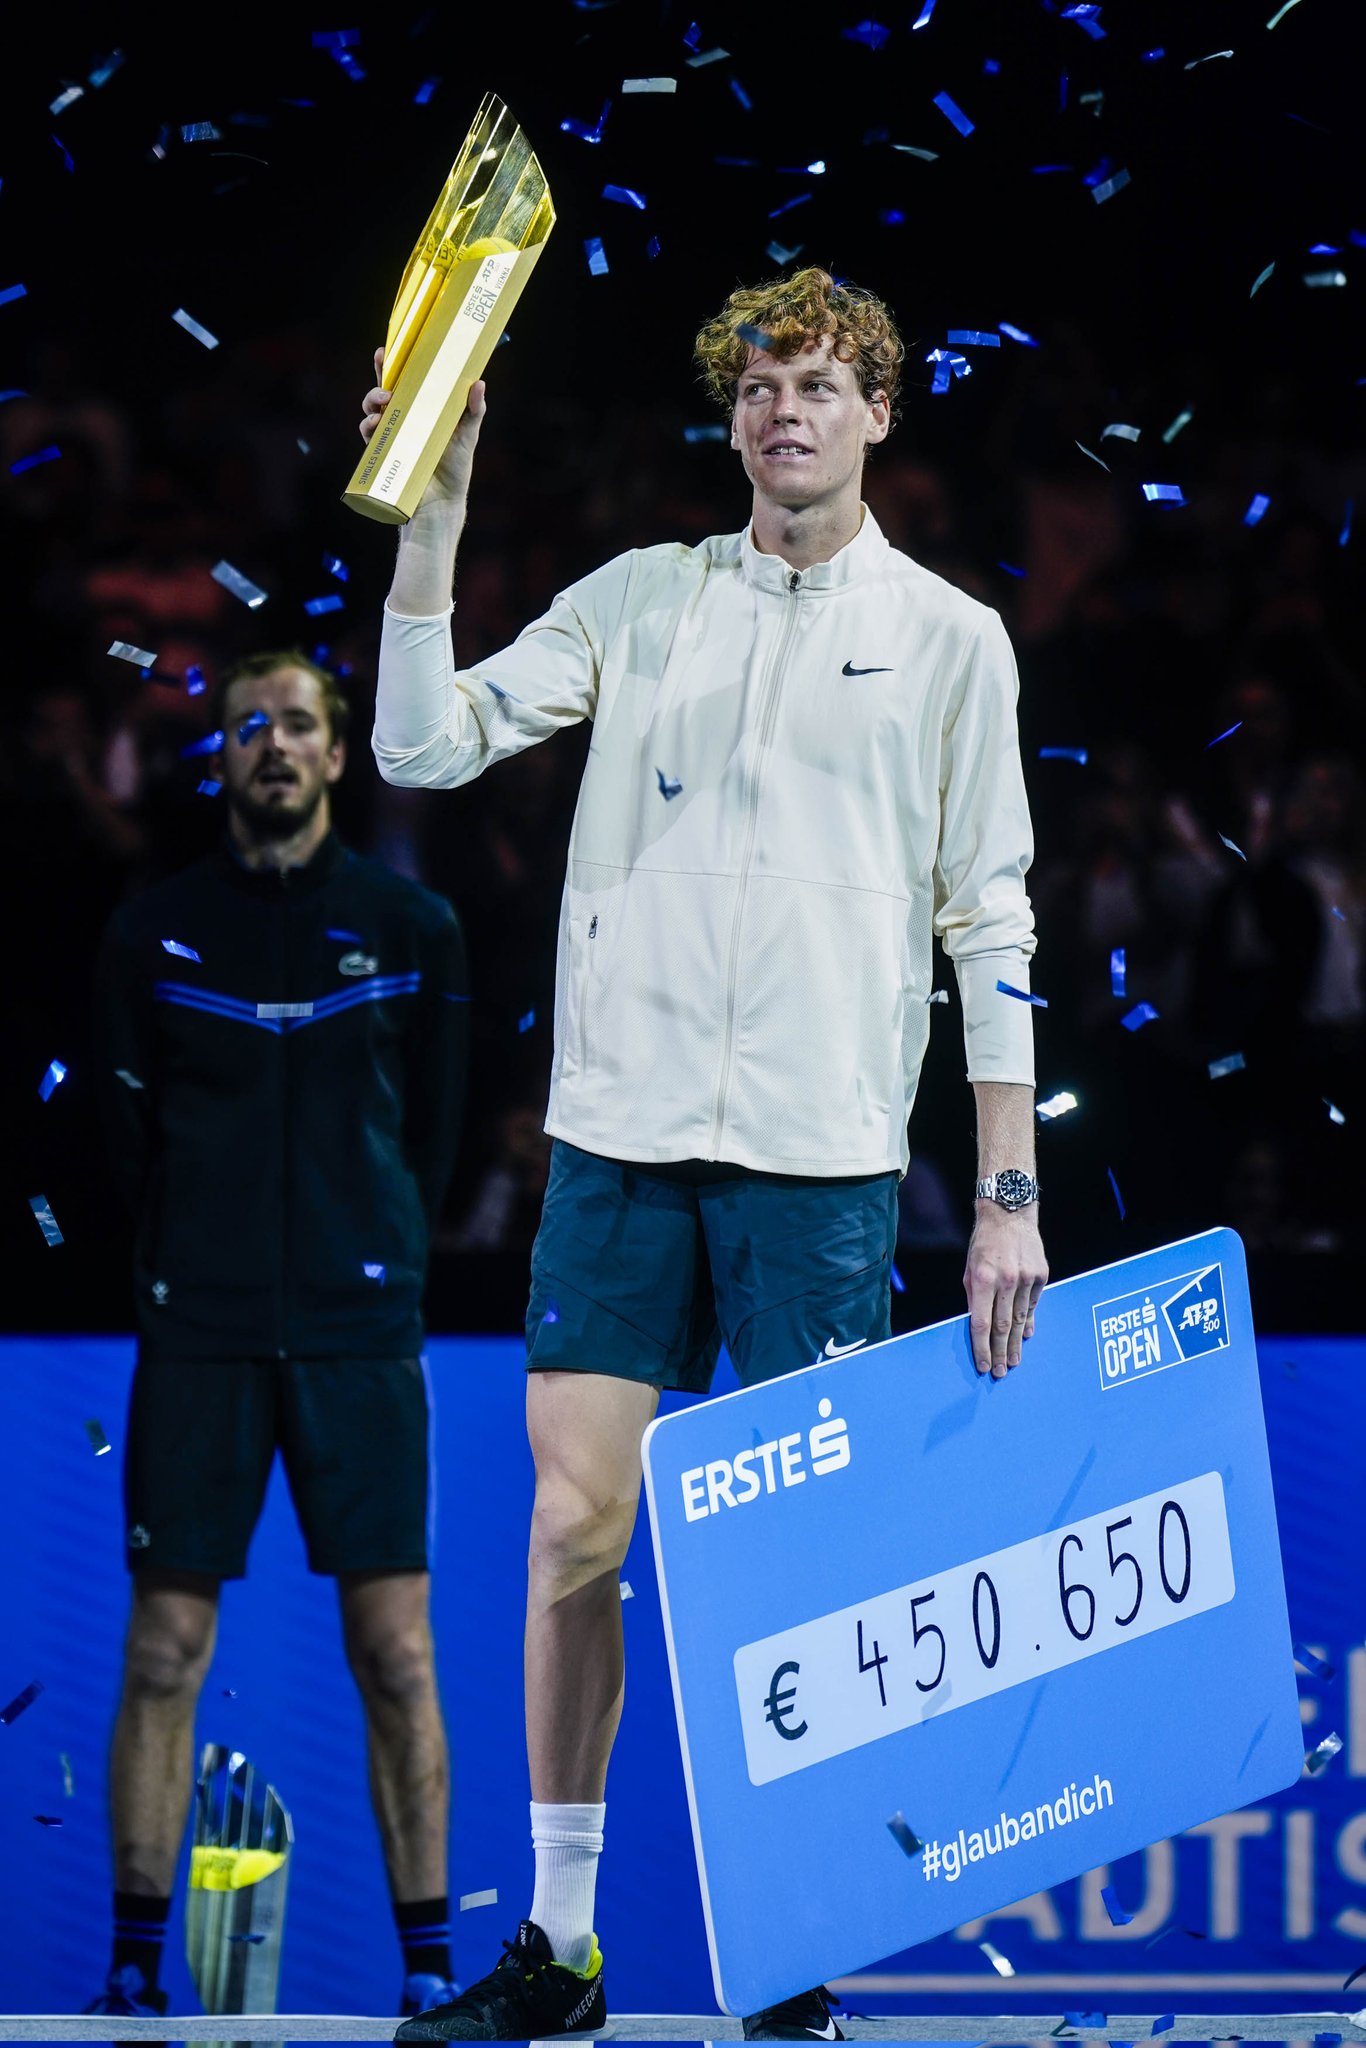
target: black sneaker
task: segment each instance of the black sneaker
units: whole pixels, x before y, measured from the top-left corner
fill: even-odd
[[[846,2038],[831,2014],[831,2006],[840,2004],[838,1998],[824,1987],[818,1987],[745,2018],[742,2023],[745,2040],[808,2040],[841,2041]]]
[[[589,1964],[582,1973],[556,1962],[545,1933],[534,1923],[523,1920],[514,1941],[502,1944],[506,1953],[491,1973],[449,2003],[440,2004],[402,2023],[394,2041],[521,2040],[590,2035],[604,2028],[607,2018],[603,1981],[603,1961],[595,1936]]]
[[[158,1987],[148,1986],[141,1970],[137,1965],[129,1963],[111,1970],[104,1991],[82,2010],[88,2015],[152,2017],[162,2017],[167,2013],[168,1994]]]

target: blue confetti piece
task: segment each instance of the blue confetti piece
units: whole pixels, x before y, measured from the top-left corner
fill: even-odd
[[[1036,994],[1020,990],[998,978],[996,986],[997,991],[1036,1007],[1047,1008],[1048,1004],[1046,999]]]
[[[599,144],[602,138],[603,127],[610,108],[611,102],[610,98],[605,101],[597,122],[592,126],[571,118],[563,119],[560,124],[561,131],[575,136],[591,144]]]
[[[65,1824],[60,1817],[37,1814],[33,1817],[38,1824],[51,1828],[61,1827]]]
[[[54,1059],[49,1064],[38,1086],[38,1092],[42,1101],[49,1101],[56,1089],[66,1077],[68,1069],[64,1063]]]
[[[1245,1070],[1246,1062],[1242,1052],[1236,1052],[1212,1061],[1208,1063],[1207,1073],[1210,1079],[1222,1078],[1232,1073]]]
[[[1148,63],[1159,61],[1164,58],[1166,54],[1165,47],[1159,46],[1142,53],[1141,61]]]
[[[1062,8],[1060,19],[1072,21],[1093,39],[1097,40],[1106,38],[1107,32],[1099,21],[1100,7],[1089,0],[1077,0],[1077,4]]]
[[[168,954],[188,960],[201,965],[201,957],[196,950],[173,939],[166,938],[161,941],[163,948]]]
[[[873,52],[880,50],[890,38],[891,31],[881,23],[868,19],[851,28],[842,31],[843,39],[863,44]],[[934,0],[928,0],[927,16],[933,8]]]
[[[74,161],[70,152],[60,138],[54,134],[50,138],[61,154],[63,158],[67,171],[74,174],[75,168]]]
[[[1102,431],[1100,438],[1103,440],[1108,437],[1119,438],[1135,444],[1141,436],[1141,429],[1128,423],[1109,423]]]
[[[1124,1028],[1131,1032],[1136,1032],[1146,1024],[1159,1019],[1160,1013],[1151,1003],[1144,1001],[1136,1005],[1122,1017],[1121,1022]]]
[[[1142,488],[1145,498],[1150,502],[1167,503],[1183,507],[1187,503],[1180,485],[1156,483],[1143,483]]]
[[[49,115],[56,116],[84,95],[84,87],[72,84],[49,104]]]
[[[535,1026],[536,1018],[536,1010],[532,1008],[518,1019],[517,1027],[519,1034],[524,1034]]]
[[[937,0],[925,0],[919,15],[911,25],[912,32],[918,31],[930,22]]]
[[[891,1285],[894,1292],[901,1293],[906,1292],[906,1284],[893,1260],[890,1267],[890,1273]]]
[[[382,1263],[363,1263],[363,1273],[366,1278],[376,1282],[382,1286],[386,1279],[386,1266]]]
[[[949,330],[946,337],[949,346],[967,346],[1000,347],[1000,336],[997,332],[970,330]]]
[[[1294,1646],[1294,1656],[1303,1665],[1310,1674],[1327,1682],[1331,1682],[1336,1676],[1336,1668],[1331,1662],[1319,1656],[1305,1645],[1296,1642]]]
[[[548,1303],[541,1322],[548,1324],[557,1324],[560,1320],[560,1314],[557,1303],[552,1298]]]
[[[257,708],[236,728],[239,745],[244,746],[248,744],[255,733],[270,726],[271,720],[268,714]]]
[[[48,1245],[52,1247],[61,1245],[64,1241],[62,1232],[57,1224],[50,1205],[45,1197],[40,1194],[29,1199],[29,1205]],[[6,1718],[0,1715],[0,1720]]]
[[[344,583],[349,581],[349,571],[347,566],[341,558],[325,553],[321,558],[323,569],[337,580]]]
[[[974,124],[945,90],[934,96],[934,104],[962,136],[970,136],[974,131]]]
[[[601,238],[594,236],[585,239],[583,244],[590,274],[596,276],[608,274],[608,262]]]
[[[185,676],[187,694],[191,696],[203,694],[207,686],[203,670],[198,664],[192,664],[186,669]]]
[[[419,86],[414,95],[414,104],[422,106],[429,104],[440,82],[440,76],[434,76],[423,81]]]
[[[1104,2027],[1107,2023],[1107,2016],[1104,2012],[1081,2011],[1068,2011],[1063,2016],[1066,2024],[1073,2027]]]
[[[998,559],[997,566],[1006,573],[1017,579],[1023,579],[1027,577],[1026,569]]]
[[[749,323],[742,322],[737,325],[736,332],[739,337],[750,345],[766,352],[772,350],[773,338],[768,332]]]
[[[61,449],[54,444],[46,447],[32,455],[23,458],[11,464],[9,472],[12,476],[18,476],[38,466],[61,458]]]
[[[252,1945],[259,1944],[265,1941],[266,1937],[264,1933],[256,1932],[229,1934],[226,1938],[229,1944],[245,1944]]]
[[[752,111],[752,99],[740,82],[737,77],[732,74],[728,79],[729,88],[745,111]]]
[[[999,332],[1021,345],[1033,348],[1038,348],[1042,345],[1025,331],[1014,325],[1005,321],[998,323]]]
[[[36,1699],[45,1689],[42,1682],[34,1681],[26,1687],[0,1711],[0,1725],[10,1726]]]
[[[1347,546],[1351,535],[1354,506],[1354,500],[1348,498],[1345,509],[1344,522],[1338,538],[1338,546],[1343,547]]]
[[[643,194],[631,188],[609,183],[604,185],[601,196],[605,200],[632,207],[642,211],[646,210],[646,200]]]
[[[1218,833],[1217,835],[1223,845],[1240,859],[1246,861],[1247,856],[1238,845],[1224,834]]]
[[[1127,956],[1125,947],[1119,947],[1111,949],[1110,960],[1110,977],[1112,998],[1122,999],[1126,997]]]
[[[1271,503],[1269,496],[1259,493],[1254,495],[1243,518],[1243,524],[1248,527],[1256,526],[1264,516]]]
[[[182,142],[189,144],[212,140],[222,139],[221,132],[212,121],[202,121],[180,124],[180,134]]]
[[[12,302],[27,296],[27,287],[22,282],[0,290],[0,306]]]
[[[220,781],[212,779],[203,779],[196,785],[196,794],[207,797],[217,797],[223,793],[223,785]]]
[[[328,593],[305,601],[304,606],[305,612],[310,616],[317,616],[338,611],[344,608],[345,600],[339,593]]]
[[[361,935],[356,932],[340,928],[326,928],[325,936],[328,940],[337,942],[357,945],[361,944]]]
[[[225,560],[220,560],[210,572],[214,580],[254,611],[267,601],[267,593]]]
[[[1126,1210],[1118,1183],[1112,1169],[1107,1167],[1107,1176],[1122,1222],[1126,1217]]]
[[[695,50],[699,47],[701,39],[701,28],[697,22],[691,22],[682,37],[682,41],[689,49]]]
[[[656,259],[661,252],[662,245],[658,235],[652,235],[646,246],[647,258],[652,261]]]
[[[217,730],[180,749],[181,759],[213,754],[221,751],[225,736],[222,730]]]
[[[988,57],[983,64],[984,75],[993,76],[998,75],[1001,68],[998,61]]]
[[[1243,722],[1240,720],[1206,744],[1205,750],[1208,750],[1233,734],[1240,729]]]
[[[1154,2020],[1150,2033],[1150,2038],[1171,2029],[1175,2023],[1175,2016],[1173,2012],[1159,2017]]]
[[[1089,752],[1086,748],[1041,747],[1038,754],[1039,760],[1064,760],[1071,761],[1083,766],[1088,764]]]
[[[881,210],[878,216],[879,221],[885,226],[898,226],[905,222],[906,216],[904,210],[893,208]]]
[[[16,388],[8,388],[0,392],[0,404],[18,398],[27,397],[31,395],[27,390]]]
[[[1336,919],[1340,921],[1346,921],[1345,913],[1337,906],[1335,905],[1331,907],[1331,915]]]
[[[656,769],[659,791],[666,801],[671,800],[682,791],[683,786],[680,780],[667,780],[662,770]]]
[[[722,423],[707,423],[699,425],[685,426],[684,431],[685,442],[692,444],[704,442],[726,442],[729,437],[728,428]]]
[[[1098,204],[1103,203],[1128,186],[1131,181],[1130,174],[1127,169],[1122,169],[1109,178],[1093,186],[1092,191],[1093,200]]]
[[[196,320],[184,308],[176,308],[171,315],[174,322],[209,350],[216,349],[219,345],[219,340],[213,333]]]
[[[796,195],[768,212],[768,219],[774,219],[810,201],[814,196],[810,191]]]
[[[765,254],[774,262],[782,267],[793,261],[801,254],[804,244],[799,244],[789,248],[781,243],[775,238],[766,245]]]

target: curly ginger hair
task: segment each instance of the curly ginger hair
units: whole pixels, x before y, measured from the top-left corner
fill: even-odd
[[[813,266],[756,286],[733,290],[719,314],[700,328],[693,352],[707,392],[728,415],[733,411],[737,386],[756,341],[778,360],[789,361],[810,344],[830,335],[835,357],[853,365],[865,399],[884,393],[894,422],[899,413],[897,396],[905,350],[887,306],[875,294],[834,280],[829,273]]]

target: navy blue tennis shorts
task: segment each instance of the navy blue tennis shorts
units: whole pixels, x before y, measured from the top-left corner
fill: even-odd
[[[556,1139],[540,1227],[534,1247],[527,1327],[528,1369],[589,1371],[698,1394],[707,1393],[723,1339],[743,1385],[758,1384],[860,1344],[890,1337],[890,1271],[898,1228],[896,1172],[840,1179],[807,1179],[700,1160],[654,1165],[601,1157]]]

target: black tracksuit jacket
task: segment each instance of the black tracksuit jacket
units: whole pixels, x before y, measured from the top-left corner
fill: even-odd
[[[457,1150],[467,1054],[468,998],[463,938],[449,903],[329,837],[307,865],[283,873],[246,870],[226,846],[118,909],[104,934],[97,989],[100,1088],[115,1170],[138,1219],[134,1282],[141,1355],[168,1358],[398,1358],[418,1355],[428,1247]]]

